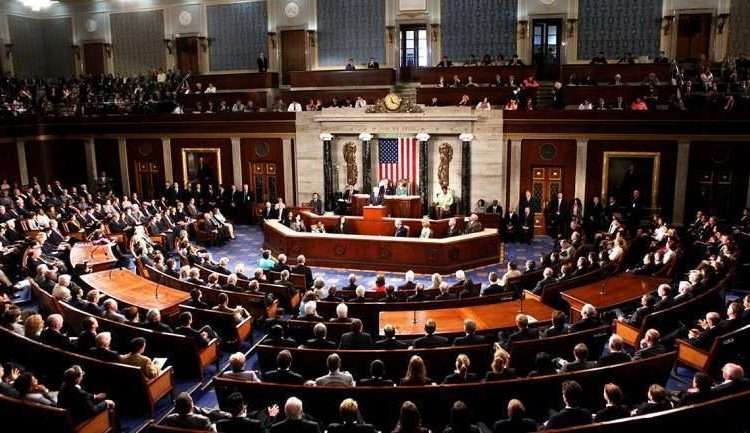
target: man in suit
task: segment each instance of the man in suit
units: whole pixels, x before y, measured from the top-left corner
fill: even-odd
[[[487,207],[485,213],[496,214],[502,214],[503,212],[503,208],[499,204],[498,200],[493,200],[490,206]]]
[[[271,328],[268,335],[264,341],[263,339],[263,344],[266,345],[280,347],[297,347],[298,345],[294,339],[290,338],[284,336],[284,328],[279,324],[274,324]]]
[[[700,329],[696,328],[689,331],[689,338],[688,342],[695,347],[706,350],[710,349],[715,339],[724,332],[718,326],[721,319],[719,314],[716,312],[710,312],[706,314],[705,319],[698,322]]]
[[[405,274],[405,283],[401,285],[396,289],[400,292],[409,291],[414,291],[417,286],[414,281],[415,279],[415,274],[412,270],[408,270]]]
[[[530,244],[533,238],[534,234],[534,217],[532,213],[531,214],[531,210],[528,206],[523,209],[523,213],[520,215],[518,224],[519,228],[519,240],[525,243]]]
[[[654,311],[659,311],[670,307],[674,305],[674,301],[671,295],[671,286],[665,283],[659,285],[657,289],[658,298],[654,306]]]
[[[95,343],[98,326],[98,321],[93,317],[89,316],[82,319],[82,330],[78,337],[76,343],[79,352],[88,354],[91,349],[95,347],[96,343]]]
[[[511,243],[516,242],[519,238],[520,231],[519,224],[519,217],[515,210],[511,209],[506,213],[504,222],[505,232],[505,239]]]
[[[263,73],[268,71],[268,60],[264,52],[260,52],[257,58],[258,73],[259,72]]]
[[[436,66],[437,67],[450,67],[452,66],[452,62],[449,60],[447,56],[443,56],[440,61]]]
[[[222,377],[238,380],[252,382],[259,382],[260,380],[254,371],[248,370],[245,369],[246,361],[245,355],[241,352],[236,352],[229,356],[229,370],[222,373]]]
[[[470,278],[468,278],[463,270],[458,270],[455,274],[456,282],[449,288],[449,292],[454,293],[458,292],[459,299],[479,295],[478,287],[475,287],[473,283]]]
[[[211,340],[216,337],[215,332],[207,325],[205,325],[199,329],[196,329],[192,327],[193,318],[191,312],[184,311],[178,315],[178,325],[175,329],[175,332],[194,339],[197,344],[201,347],[207,347]]]
[[[368,61],[367,68],[370,69],[379,69],[379,63],[372,57],[370,57]]]
[[[590,424],[592,421],[592,416],[590,411],[581,407],[583,391],[580,385],[575,381],[563,381],[562,388],[562,397],[565,407],[560,411],[551,416],[545,425],[545,429],[559,429],[579,425]]]
[[[453,342],[453,346],[462,346],[471,345],[482,344],[486,342],[486,338],[484,336],[476,334],[476,329],[477,327],[476,322],[470,319],[466,319],[464,322],[464,328],[465,334],[464,336],[456,337]]]
[[[535,329],[530,329],[528,316],[524,314],[518,314],[515,319],[517,329],[508,335],[505,335],[502,330],[499,334],[499,341],[501,342],[501,346],[507,350],[510,348],[513,342],[531,340],[538,338],[538,331]]]
[[[647,315],[654,311],[654,306],[656,303],[656,299],[653,295],[649,294],[644,294],[641,299],[641,306],[631,315],[627,318],[622,318],[623,321],[638,328]]]
[[[146,340],[140,336],[131,340],[130,344],[131,346],[131,352],[123,357],[121,362],[128,365],[132,365],[140,368],[146,379],[151,379],[156,377],[159,375],[160,371],[159,367],[149,358],[143,355],[146,347]]]
[[[48,316],[45,329],[41,332],[40,339],[42,343],[67,351],[74,351],[75,349],[68,336],[62,333],[63,323],[63,317],[59,314],[52,314]]]
[[[233,392],[227,398],[225,403],[226,409],[232,417],[219,420],[216,423],[216,431],[223,433],[262,433],[264,430],[259,420],[247,417],[247,408],[241,393],[237,392]]]
[[[162,322],[161,319],[161,313],[156,309],[152,309],[147,312],[146,317],[146,323],[142,326],[149,329],[153,331],[160,332],[173,333],[174,331],[171,326]]]
[[[596,309],[593,305],[589,304],[585,304],[581,310],[581,319],[570,326],[570,332],[576,332],[591,329],[596,327],[602,325],[602,321],[598,316]]]
[[[107,362],[114,362],[118,363],[121,362],[121,356],[115,351],[111,349],[111,343],[112,337],[110,332],[102,332],[97,335],[95,342],[96,342],[96,346],[90,353],[91,356]]]
[[[206,430],[211,431],[215,430],[213,424],[208,417],[200,414],[194,413],[195,408],[190,394],[186,392],[181,392],[175,400],[175,412],[167,416],[162,423],[167,426],[185,429]]]
[[[396,339],[396,331],[392,324],[386,324],[383,330],[384,339],[378,341],[374,344],[374,348],[378,350],[389,349],[402,349],[408,347],[405,343]]]
[[[352,376],[349,372],[340,370],[341,366],[341,360],[338,354],[334,353],[327,356],[326,363],[328,370],[327,374],[317,378],[315,381],[316,386],[354,387],[355,383]]]
[[[543,278],[537,282],[535,286],[532,290],[532,293],[536,295],[541,295],[546,285],[554,283],[556,280],[554,276],[554,269],[548,267],[543,270]]]
[[[489,285],[481,290],[481,296],[485,296],[494,294],[498,294],[504,292],[506,288],[500,285],[500,280],[496,272],[490,272],[488,279]]]
[[[304,255],[300,254],[297,258],[297,262],[296,266],[291,269],[291,273],[294,274],[305,275],[305,288],[311,288],[314,281],[312,272],[311,268],[310,268],[305,265],[306,259]]]
[[[558,234],[564,234],[567,222],[568,214],[568,206],[564,199],[562,192],[558,192],[557,197],[549,202],[547,212],[547,220],[550,227],[550,236],[557,238]]]
[[[450,344],[449,340],[443,336],[434,335],[436,331],[437,327],[435,320],[429,318],[424,324],[425,335],[413,341],[413,347],[417,349],[426,348],[431,348],[447,346]]]
[[[718,398],[746,390],[750,387],[750,381],[744,375],[743,367],[737,364],[731,363],[726,363],[722,369],[722,377],[724,380],[722,383],[715,386],[711,389],[712,398]]]
[[[481,223],[477,214],[476,213],[472,213],[469,218],[469,220],[464,231],[465,234],[479,233],[484,229]]]
[[[448,238],[460,235],[461,233],[456,223],[456,221],[455,217],[453,217],[448,220],[448,229],[447,229],[445,237]]]
[[[394,231],[394,237],[407,237],[408,235],[408,229],[405,227],[400,219],[396,219],[394,223],[395,228]]]
[[[526,409],[520,400],[515,399],[511,399],[508,404],[507,409],[507,419],[500,420],[494,423],[493,428],[493,433],[521,433],[536,432],[538,428],[536,421],[530,418],[526,418]]]
[[[597,366],[596,361],[588,361],[589,351],[585,343],[579,343],[574,346],[574,361],[565,363],[559,371],[562,373],[571,372],[594,368]]]
[[[320,433],[320,428],[318,424],[310,420],[304,419],[303,406],[302,401],[295,397],[290,397],[286,402],[284,409],[286,417],[284,420],[273,425],[270,429],[270,433]]]
[[[631,361],[631,357],[624,350],[624,341],[618,334],[614,334],[610,336],[608,343],[608,353],[600,357],[599,362],[599,366],[601,367],[624,363]]]
[[[105,410],[114,409],[115,403],[111,400],[106,399],[106,394],[93,394],[85,391],[80,385],[84,375],[84,373],[80,366],[74,365],[65,371],[63,377],[63,383],[58,395],[58,407],[65,409],[73,420],[75,424],[91,419],[94,415]]]
[[[264,209],[262,213],[262,218],[265,220],[271,220],[278,219],[278,214],[277,209],[273,207],[271,203],[268,200],[265,204],[265,205]]]
[[[277,367],[276,369],[267,371],[262,374],[263,381],[267,382],[283,384],[300,384],[304,383],[304,378],[299,374],[291,370],[292,360],[291,353],[287,350],[281,350],[276,357],[276,363]]]
[[[309,339],[300,347],[308,349],[333,349],[337,348],[337,344],[335,342],[331,341],[326,338],[327,334],[327,328],[325,324],[321,323],[317,323],[313,328],[313,334],[314,338]]]
[[[415,285],[415,293],[407,297],[407,301],[411,302],[422,301],[428,300],[432,298],[432,296],[425,294],[425,289],[423,284],[419,283]]]
[[[373,344],[372,338],[369,333],[363,332],[363,322],[359,319],[352,319],[352,331],[345,333],[341,336],[339,348],[352,350],[357,349],[359,350],[372,348]]]
[[[660,342],[660,334],[658,330],[652,328],[648,330],[640,343],[640,350],[635,352],[633,359],[636,360],[648,358],[665,353],[666,349]]]
[[[312,194],[312,198],[309,204],[313,209],[313,213],[317,214],[318,215],[323,215],[323,203],[318,193],[316,192]]]

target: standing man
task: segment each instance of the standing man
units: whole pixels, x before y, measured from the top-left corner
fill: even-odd
[[[449,189],[447,184],[444,184],[439,192],[436,194],[435,203],[437,218],[440,219],[451,216],[451,208],[454,202],[454,197],[452,191]]]
[[[569,210],[568,211],[568,206],[564,199],[562,192],[558,192],[557,197],[548,204],[547,214],[547,218],[550,229],[550,236],[555,238],[559,235],[564,233],[566,227]]]
[[[323,215],[323,203],[318,193],[316,192],[312,194],[312,199],[309,204],[312,208],[314,213],[318,215]]]
[[[266,57],[264,52],[260,52],[257,58],[258,73],[259,72],[267,72],[268,68],[268,60]]]

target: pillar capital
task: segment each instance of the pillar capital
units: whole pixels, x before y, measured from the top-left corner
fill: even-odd
[[[459,135],[459,140],[463,142],[469,142],[473,141],[474,137],[474,135],[470,133],[463,133]]]
[[[427,133],[425,132],[421,132],[415,135],[418,141],[420,141],[424,142],[429,141],[430,137],[431,136]]]
[[[374,135],[368,132],[363,132],[359,134],[358,138],[362,141],[370,141],[373,139]],[[322,137],[322,136],[326,134],[323,134],[321,134],[321,139]],[[327,135],[331,135],[329,134],[327,134]]]
[[[334,136],[332,134],[328,133],[321,133],[320,136],[321,141],[330,141],[332,140]]]

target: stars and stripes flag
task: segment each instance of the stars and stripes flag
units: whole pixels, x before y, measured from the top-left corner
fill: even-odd
[[[418,157],[418,140],[415,138],[382,138],[378,140],[379,160],[379,179],[387,179],[391,180],[395,183],[402,179],[407,179],[409,184],[410,190],[414,191],[417,183]]]

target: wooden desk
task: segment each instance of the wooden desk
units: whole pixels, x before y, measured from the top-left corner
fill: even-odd
[[[565,86],[562,90],[563,101],[568,105],[578,105],[586,100],[590,101],[595,106],[597,105],[599,98],[603,98],[609,107],[617,103],[617,98],[622,96],[624,108],[629,108],[630,103],[637,98],[644,98],[650,94],[650,90],[648,86],[635,85],[627,85],[617,86],[606,85],[602,86]],[[656,94],[659,98],[659,104],[668,103],[670,98],[675,92],[676,88],[670,85],[661,85],[655,87]]]
[[[384,197],[383,205],[387,208],[386,215],[395,218],[421,218],[422,214],[421,203],[421,197],[416,195],[404,196],[392,196],[388,195]],[[358,216],[363,214],[363,208],[369,204],[370,195],[366,194],[355,194],[352,199],[352,215]]]
[[[136,274],[126,269],[119,268],[111,270],[82,275],[81,280],[91,288],[99,291],[123,304],[135,306],[143,310],[156,309],[160,311],[164,317],[170,316],[177,312],[180,304],[190,299],[190,294],[186,292],[155,283]]]
[[[566,65],[561,65],[561,81],[565,84],[567,83],[571,74],[575,73],[579,80],[585,79],[586,75],[591,74],[593,80],[600,83],[608,83],[613,81],[616,74],[621,74],[623,82],[641,82],[649,73],[654,72],[660,81],[667,82],[670,78],[670,65],[658,64],[609,64],[603,65],[570,64]]]
[[[279,82],[279,77],[277,72],[257,72],[255,73],[217,73],[194,75],[189,79],[194,87],[195,83],[202,83],[204,90],[210,82],[219,90],[259,89],[272,88],[278,88]]]
[[[452,88],[423,87],[417,89],[417,103],[421,104],[430,105],[433,97],[437,98],[437,106],[457,106],[464,94],[470,97],[470,107],[473,107],[484,98],[487,97],[492,106],[504,106],[513,95],[512,89],[508,87],[474,87]],[[532,98],[536,96],[536,89],[529,89],[518,94]]]
[[[383,68],[385,69],[359,69],[354,71],[338,70],[296,71],[290,71],[290,84],[292,88],[338,87],[341,86],[392,86],[395,82],[395,69]]]
[[[579,320],[582,307],[586,304],[592,304],[598,311],[619,307],[637,301],[645,294],[655,291],[659,284],[666,283],[668,279],[648,276],[641,276],[623,273],[603,280],[597,281],[563,292],[561,297],[570,304],[572,321]]]
[[[478,331],[494,331],[515,327],[515,316],[521,312],[521,301],[508,301],[495,304],[443,309],[412,311],[382,311],[379,315],[379,329],[382,335],[383,328],[387,323],[392,325],[396,328],[398,336],[404,338],[420,336],[424,334],[424,325],[427,319],[434,319],[438,325],[437,334],[461,334],[464,330],[464,320],[471,319],[476,322]],[[523,303],[523,313],[533,317],[536,321],[543,322],[549,321],[554,309],[534,299],[526,299]]]
[[[410,269],[418,273],[435,273],[448,274],[460,269],[470,269],[499,262],[500,240],[496,230],[490,229],[477,233],[441,239],[422,239],[411,237],[373,236],[369,235],[298,233],[275,221],[270,220],[263,223],[264,247],[270,249],[276,253],[284,253],[294,256],[305,253],[309,265],[318,266],[383,271],[404,271]],[[346,224],[357,233],[380,229],[386,234],[393,234],[393,219],[385,219],[378,221],[364,221],[359,217],[349,217]],[[324,220],[325,218],[306,216],[303,212],[303,217],[311,221]],[[448,220],[435,221],[433,225],[441,224],[444,232]],[[420,220],[406,220],[410,223],[420,223]],[[419,232],[414,228],[410,228],[412,235]],[[334,227],[338,218],[334,217],[331,222]]]
[[[496,75],[500,75],[503,80],[507,80],[509,76],[513,75],[516,81],[520,83],[526,78],[536,73],[536,66],[455,66],[447,68],[431,67],[424,67],[416,68],[410,71],[413,81],[417,81],[423,84],[437,84],[441,75],[447,83],[451,81],[456,74],[465,83],[470,75],[472,80],[478,84],[486,84],[495,81]]]
[[[192,110],[199,101],[205,111],[209,101],[214,103],[214,111],[218,110],[219,105],[221,100],[224,100],[230,108],[238,100],[245,104],[252,100],[256,109],[266,108],[267,104],[266,91],[233,91],[229,92],[196,94],[179,95],[178,99],[185,107],[185,111]]]
[[[73,245],[70,251],[70,264],[74,267],[87,263],[96,272],[112,268],[118,262],[112,249],[112,245],[95,245],[89,242],[80,242]]]

